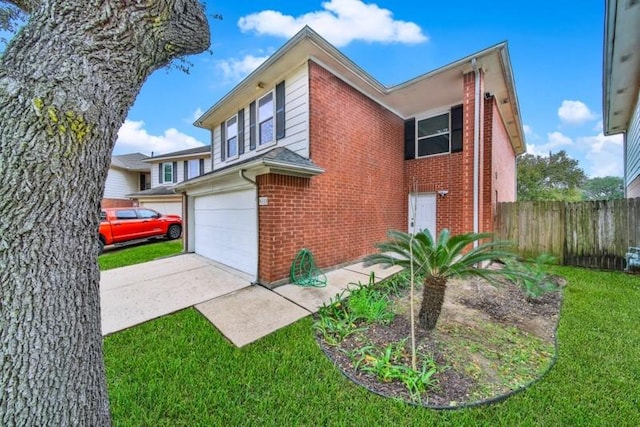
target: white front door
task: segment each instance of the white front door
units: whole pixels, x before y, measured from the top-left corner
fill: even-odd
[[[436,238],[436,193],[409,193],[409,220],[408,229],[410,233],[415,233],[428,228],[434,239]]]

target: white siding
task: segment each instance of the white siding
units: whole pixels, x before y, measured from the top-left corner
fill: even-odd
[[[269,149],[276,147],[285,147],[304,157],[309,158],[308,126],[309,115],[308,65],[305,63],[284,77],[285,85],[285,137],[277,141],[276,145],[270,146],[264,150],[249,150],[249,104],[243,106],[245,113],[245,124],[244,128],[245,142],[245,153],[235,159],[221,162],[221,134],[219,124],[212,133],[212,141],[214,157],[214,168],[218,169],[243,160],[262,154]],[[269,90],[273,90],[277,81],[271,86],[266,91],[259,94],[256,99],[264,95]]]
[[[639,96],[626,136],[626,161],[625,186],[629,186],[640,174],[640,98]],[[636,197],[636,194],[627,194],[628,197]]]
[[[184,160],[195,160],[204,159],[204,173],[210,172],[212,167],[209,154],[206,157],[200,154],[200,157],[194,158],[181,158],[173,160],[177,163],[177,183],[184,181]],[[159,178],[160,178],[159,171],[159,163],[165,163],[172,162],[172,160],[168,160],[161,162],[151,163],[151,187],[154,188],[162,185],[165,186],[170,186],[175,184],[173,183],[160,183]]]
[[[127,171],[115,168],[109,168],[105,184],[104,194],[103,198],[118,199],[128,199],[126,195],[138,191],[139,179],[139,173]]]
[[[147,202],[141,202],[141,206],[147,207],[147,208],[155,210],[165,215],[177,215],[182,217],[182,201],[174,202],[157,202],[149,201]]]

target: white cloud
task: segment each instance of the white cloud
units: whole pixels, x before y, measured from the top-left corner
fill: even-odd
[[[259,34],[264,34],[289,38],[299,31],[303,26],[308,25],[334,45],[339,47],[344,46],[355,40],[360,40],[370,42],[395,43],[405,43],[412,44],[424,42],[428,40],[418,25],[412,22],[394,20],[391,10],[381,8],[375,4],[366,4],[360,0],[331,0],[322,3],[323,10],[315,11],[296,17],[272,10],[265,10],[242,17],[238,20],[238,26],[242,32],[254,31]]]
[[[202,116],[204,112],[199,106],[186,121],[190,124],[194,123],[194,122]]]
[[[580,101],[568,100],[564,100],[558,110],[558,115],[562,123],[573,125],[580,125],[586,122],[596,119],[597,117],[594,113],[590,111],[586,104]]]
[[[527,153],[537,155],[544,156],[548,156],[550,152],[556,152],[566,148],[574,144],[573,140],[569,137],[560,132],[556,131],[547,134],[547,141],[542,144],[527,144]]]
[[[246,55],[242,58],[217,61],[216,63],[216,67],[222,74],[224,81],[228,83],[236,83],[254,70],[266,60],[269,56],[260,56]]]
[[[615,176],[623,176],[623,138],[622,134],[607,136],[600,132],[597,136],[579,137],[576,141],[580,147],[587,150],[585,157],[588,163],[586,170],[587,174],[592,177]]]
[[[533,135],[533,131],[532,127],[526,124],[523,124],[523,128],[525,135]]]
[[[115,151],[119,152],[123,154],[127,153],[140,152],[148,155],[152,152],[156,155],[205,145],[193,137],[180,132],[174,128],[166,129],[163,134],[158,136],[149,134],[144,127],[144,121],[139,121],[126,120],[118,132]]]
[[[593,129],[594,131],[598,132],[602,132],[603,130],[603,120],[599,120],[596,125]]]

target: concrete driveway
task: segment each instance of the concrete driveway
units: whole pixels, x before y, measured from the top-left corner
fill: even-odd
[[[361,263],[352,264],[326,273],[327,283],[323,288],[307,288],[289,284],[270,290],[250,283],[253,277],[195,254],[183,254],[149,262],[102,272],[100,288],[101,294],[102,334],[107,335],[179,310],[193,306],[236,346],[242,347],[317,311],[322,305],[357,283],[367,284],[372,272],[377,282],[397,272],[398,268],[383,269],[378,266],[366,267]]]
[[[101,301],[102,334],[106,335],[167,314],[192,306],[250,286],[252,278],[248,275],[221,265],[195,254],[184,254],[135,265],[105,271],[101,273],[100,289]]]

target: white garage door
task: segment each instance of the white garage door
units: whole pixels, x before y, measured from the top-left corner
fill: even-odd
[[[151,209],[155,210],[165,215],[177,215],[182,217],[182,202],[142,202],[141,206]]]
[[[195,198],[194,205],[195,253],[199,254],[252,275],[257,273],[258,256],[257,229],[257,211],[255,195],[255,189],[249,189],[220,194],[199,196]]]

